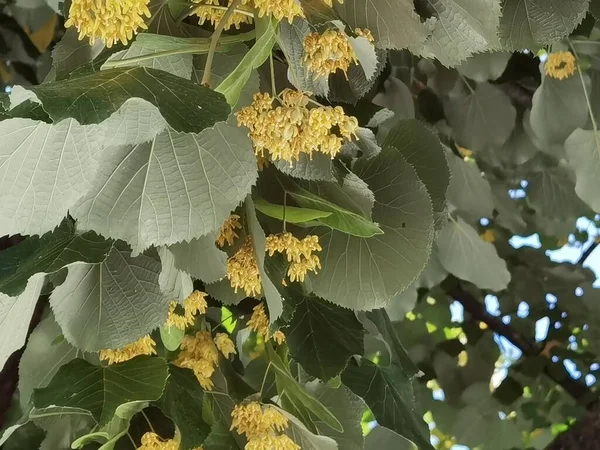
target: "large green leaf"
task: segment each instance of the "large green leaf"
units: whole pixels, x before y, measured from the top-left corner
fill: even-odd
[[[484,151],[494,147],[500,147],[508,140],[515,126],[516,110],[507,95],[497,87],[488,83],[481,83],[466,96],[457,96],[449,101],[446,108],[447,119],[452,128],[455,140],[460,145],[474,151]]]
[[[104,47],[102,41],[96,40],[95,44],[91,46],[87,37],[80,41],[78,31],[74,28],[68,28],[62,38],[54,47],[52,51],[53,71],[55,69],[56,79],[62,79],[67,77],[72,71],[78,67],[91,62],[100,53]]]
[[[361,215],[344,208],[321,197],[303,188],[298,185],[289,183],[286,187],[286,191],[300,206],[331,213],[331,215],[316,220],[315,221],[341,233],[353,236],[367,238],[377,235],[383,234],[383,230],[376,224]]]
[[[4,366],[5,362],[12,353],[22,347],[26,340],[30,321],[32,315],[45,281],[45,276],[42,274],[31,276],[25,289],[20,295],[13,297],[4,294],[0,294],[0,369]]]
[[[425,422],[421,419],[423,412],[418,410],[411,378],[398,363],[387,366],[379,366],[368,360],[363,358],[360,362],[349,365],[342,374],[342,382],[351,389],[354,393],[363,398],[372,411],[378,423],[391,429],[415,443],[420,448],[426,449],[430,448],[429,441],[429,435]]]
[[[69,266],[66,280],[54,290],[50,298],[50,303],[55,314],[56,319],[68,341],[76,347],[88,351],[96,351],[109,348],[119,348],[138,339],[163,323],[166,318],[170,298],[165,297],[160,289],[158,280],[162,264],[153,256],[141,255],[133,257],[125,244],[119,242],[111,250],[103,262],[92,264],[82,263]]]
[[[18,384],[20,404],[23,410],[27,408],[31,399],[34,389],[44,387],[49,383],[60,367],[67,363],[76,357],[77,351],[62,336],[62,331],[50,314],[35,329],[30,336],[26,347],[19,364],[19,379]]]
[[[487,289],[495,291],[501,291],[507,287],[511,277],[504,260],[498,256],[496,249],[493,244],[486,242],[478,235],[477,231],[461,218],[450,220],[437,237],[436,242],[437,254],[442,265],[446,270],[459,278],[473,283],[482,289]]]
[[[433,27],[432,34],[425,43],[423,54],[429,56],[434,56],[443,64],[447,66],[457,65],[473,54],[487,51],[498,48],[500,44],[497,34],[497,29],[501,15],[501,0],[428,0],[429,7],[437,21]]]
[[[576,179],[575,192],[595,211],[600,211],[600,198],[597,193],[600,192],[600,133],[595,131],[576,129],[569,137],[565,143],[565,149],[570,163],[576,175]]]
[[[301,153],[298,160],[292,165],[283,160],[278,160],[274,162],[275,167],[282,172],[293,177],[308,180],[334,181],[333,168],[333,162],[330,156],[319,152],[309,156],[305,153]]]
[[[585,94],[579,77],[575,76],[560,80],[545,75],[540,86],[535,92],[532,99],[532,107],[529,119],[531,130],[539,141],[550,144],[556,144],[562,147],[565,141],[576,128],[582,128],[586,125],[588,118],[588,112]]]
[[[329,231],[313,230],[318,234],[323,251],[319,254],[323,268],[317,275],[311,275],[312,287],[315,294],[341,306],[354,309],[367,310],[386,306],[394,296],[408,287],[423,269],[429,257],[433,236],[433,215],[431,202],[425,186],[419,179],[413,167],[405,161],[399,150],[387,146],[375,157],[368,160],[358,160],[354,167],[355,174],[364,181],[375,194],[375,202],[372,215],[385,234],[366,239],[347,235],[334,230]]]
[[[458,66],[456,68],[457,71],[468,78],[480,83],[490,80],[496,80],[502,75],[513,53],[497,51],[476,54],[470,57]]]
[[[174,261],[175,267],[206,283],[211,283],[223,279],[226,275],[227,254],[218,248],[215,243],[216,238],[214,233],[209,234],[190,241],[179,242],[168,247],[174,257]]]
[[[217,421],[212,426],[210,432],[203,445],[202,448],[206,450],[229,450],[238,448],[237,444],[228,425],[221,421]]]
[[[356,27],[367,28],[372,31],[378,47],[397,49],[419,47],[425,40],[427,36],[427,28],[421,22],[419,15],[415,12],[413,2],[409,0],[347,0],[342,3],[334,2],[334,8],[342,20],[348,24],[352,30]]]
[[[327,301],[314,296],[302,296],[302,298],[294,299],[295,307],[294,313],[285,330],[286,340],[293,358],[300,363],[309,375],[323,380],[327,380],[336,376],[343,370],[352,355],[362,355],[364,350],[363,337],[364,330],[353,311],[342,308]]]
[[[285,220],[287,222],[296,224],[310,222],[319,219],[328,217],[333,213],[307,208],[301,208],[274,204],[267,201],[260,197],[254,198],[255,209],[269,217],[275,218],[279,220]]]
[[[97,166],[97,158],[102,146],[102,134],[97,127],[83,127],[74,120],[66,120],[54,125],[28,119],[16,118],[0,121],[0,134],[3,144],[0,150],[0,234],[42,234],[51,230],[59,224],[79,197],[90,188],[90,182]]]
[[[37,408],[47,407],[52,405],[79,408],[89,411],[101,427],[107,424],[113,417],[118,408],[123,404],[135,401],[155,401],[161,397],[169,374],[165,360],[161,358],[143,356],[123,363],[103,367],[93,365],[82,359],[76,359],[61,367],[48,386],[34,391],[34,403]]]
[[[279,411],[289,419],[288,426],[285,433],[303,450],[335,450],[339,448],[336,441],[326,436],[315,434],[310,431],[298,418],[287,412],[280,409]]]
[[[252,47],[247,53],[235,69],[216,87],[215,91],[223,94],[230,105],[235,106],[239,100],[241,92],[248,81],[253,71],[259,68],[268,58],[276,41],[277,23],[276,19],[265,18],[257,22],[257,28],[260,24],[261,33]]]
[[[227,118],[230,109],[221,95],[207,88],[160,70],[143,67],[119,68],[94,73],[69,80],[47,83],[29,88],[38,96],[47,112],[56,123],[67,118],[73,118],[83,125],[102,122],[118,109],[127,99],[136,97],[141,98],[155,105],[172,128],[178,131],[199,132]]]
[[[393,146],[400,152],[407,162],[413,166],[420,180],[424,183],[431,198],[434,213],[443,214],[446,209],[446,199],[450,181],[450,170],[446,156],[438,138],[434,132],[417,120],[410,119],[400,121],[389,131],[384,142],[384,146]]]
[[[161,265],[161,271],[159,277],[159,286],[165,297],[177,300],[181,303],[193,292],[193,281],[191,275],[186,272],[175,267],[175,258],[171,251],[165,245],[158,248]]]
[[[266,347],[270,368],[274,371],[279,394],[284,390],[287,397],[293,400],[294,404],[299,403],[309,411],[311,415],[325,424],[332,429],[341,433],[345,430],[342,425],[333,413],[318,400],[301,386],[285,365],[280,357],[269,344]]]
[[[81,234],[76,233],[74,226],[66,221],[55,230],[40,237],[32,236],[18,244],[3,251],[0,263],[0,292],[13,296],[18,295],[24,290],[29,278],[37,273],[49,274],[57,271],[67,265],[77,262],[95,263],[103,261],[106,255],[112,247],[113,242],[102,238],[93,232]]]
[[[203,403],[204,393],[192,371],[174,366],[170,364],[169,369],[170,375],[163,394],[157,404],[166,415],[174,422],[181,435],[181,442],[180,446],[181,450],[189,450],[198,447],[202,444],[209,434],[210,428],[202,419],[202,415],[198,413],[200,407]]]
[[[503,0],[503,13],[500,23],[499,35],[504,49],[518,51],[525,49],[536,50],[543,46],[554,43],[569,35],[584,18],[588,9],[589,0],[562,0],[558,2],[551,0]]]
[[[218,229],[231,212],[248,193],[257,176],[256,162],[249,139],[241,128],[224,123],[219,124],[199,134],[178,133],[168,128],[151,142],[129,147],[123,146],[106,149],[102,156],[100,168],[92,182],[92,188],[73,208],[72,213],[81,227],[94,230],[106,236],[123,239],[130,243],[135,253],[140,252],[152,245],[165,245],[200,237]]]
[[[364,450],[381,450],[385,449],[404,450],[418,450],[418,447],[411,441],[386,427],[379,425],[369,432],[369,433],[366,437]]]

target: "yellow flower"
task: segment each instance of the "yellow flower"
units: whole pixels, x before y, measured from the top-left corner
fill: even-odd
[[[273,333],[273,338],[278,345],[281,345],[284,341],[285,343],[285,335],[282,331],[278,330]]]
[[[213,386],[211,378],[218,363],[218,351],[208,331],[201,331],[192,336],[186,335],[183,340],[180,346],[181,350],[174,362],[179,367],[191,369],[202,387],[207,390],[211,390]]]
[[[495,241],[496,240],[494,231],[491,229],[484,230],[486,231],[479,236],[485,241],[489,243],[494,243]]]
[[[141,439],[141,446],[136,450],[178,450],[180,445],[180,440],[175,438],[171,439],[163,440],[160,436],[155,433],[151,432],[146,432]]]
[[[193,12],[194,15],[198,16],[199,24],[210,23],[214,26],[220,22],[229,6],[233,0],[229,0],[227,6],[222,6],[219,0],[191,0],[195,3],[199,5]],[[253,16],[249,7],[245,6],[248,1],[243,1],[236,9],[240,11],[246,11],[250,14],[246,14],[242,12],[234,12],[229,18],[225,25],[226,30],[232,27],[239,29],[242,23],[252,24],[253,20]]]
[[[354,28],[354,32],[357,36],[364,37],[372,44],[376,41],[375,40],[370,30],[368,29]]]
[[[247,324],[248,327],[259,334],[268,339],[269,333],[269,320],[265,312],[264,303],[260,303],[253,308],[253,312],[250,319]]]
[[[308,271],[315,272],[321,268],[320,261],[317,255],[314,255],[313,252],[322,250],[316,235],[310,235],[301,240],[298,239],[288,232],[277,235],[269,235],[266,240],[266,246],[269,256],[273,256],[276,253],[286,254],[288,262],[291,262],[288,272],[291,282],[298,281],[303,282]]]
[[[314,32],[305,37],[303,44],[304,48],[304,61],[308,69],[316,74],[317,77],[328,76],[338,70],[342,70],[346,76],[350,64],[357,62],[356,54],[345,33],[337,29],[330,29],[321,34]]]
[[[308,109],[309,98],[301,92],[285,89],[281,94],[281,105],[273,109],[273,100],[269,94],[265,93],[255,94],[253,104],[243,108],[236,113],[239,126],[246,126],[249,130],[249,136],[253,143],[256,155],[263,156],[266,150],[273,159],[281,159],[291,163],[299,158],[300,154],[304,153],[310,156],[315,152],[321,152],[335,158],[345,141],[354,137],[359,124],[355,117],[345,115],[344,110],[340,107],[325,107],[321,106]]]
[[[225,221],[222,225],[218,236],[216,242],[219,247],[224,247],[226,242],[228,246],[234,244],[234,239],[239,237],[235,230],[237,229],[241,229],[242,227],[239,221],[241,217],[235,214],[231,214]]]
[[[236,354],[235,344],[233,342],[226,333],[217,333],[215,336],[214,341],[217,348],[224,356],[225,358],[229,358],[230,354]]]
[[[92,45],[98,38],[105,43],[109,48],[118,41],[125,45],[139,29],[148,29],[144,21],[144,16],[148,18],[152,15],[148,8],[149,0],[73,0],[69,10],[69,17],[65,24],[67,28],[74,26],[79,33],[80,40],[88,36]]]
[[[545,72],[547,76],[561,80],[570,76],[576,71],[576,61],[574,55],[569,52],[561,51],[549,54],[548,58],[545,64]]]
[[[245,450],[300,450],[301,447],[296,444],[289,436],[285,435],[274,436],[272,435],[263,435],[261,437],[249,440],[245,446]]]
[[[148,355],[157,354],[155,349],[156,343],[149,335],[147,335],[134,342],[126,345],[119,349],[108,349],[100,350],[99,355],[100,359],[107,361],[109,365],[127,361],[139,355]]]
[[[250,236],[242,246],[227,262],[227,276],[235,292],[240,288],[244,290],[247,296],[258,296],[262,289],[259,269],[256,260]]]
[[[288,419],[273,407],[267,406],[263,407],[260,403],[252,401],[248,403],[235,405],[234,409],[231,414],[232,418],[232,424],[229,430],[236,430],[238,434],[244,434],[247,439],[246,450],[297,450],[301,449],[288,436],[280,434],[288,427]]]
[[[296,16],[304,17],[304,13],[300,5],[299,0],[253,0],[254,6],[258,11],[258,17],[262,17],[265,15],[270,15],[279,20],[286,18],[291,23]]]
[[[173,326],[183,330],[188,326],[194,325],[196,315],[205,313],[207,306],[205,298],[207,294],[206,293],[195,290],[183,301],[184,316],[175,312],[178,302],[174,301],[170,303],[167,320],[164,326]]]

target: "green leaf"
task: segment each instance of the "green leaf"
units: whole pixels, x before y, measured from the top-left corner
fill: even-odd
[[[73,70],[83,65],[91,62],[101,52],[104,47],[102,41],[97,40],[93,46],[89,44],[89,39],[86,37],[80,41],[78,31],[74,28],[68,28],[62,38],[54,47],[52,51],[52,55],[53,69],[58,80],[66,78]]]
[[[292,357],[301,364],[309,375],[326,381],[336,376],[343,370],[352,355],[362,355],[364,350],[363,337],[364,329],[352,311],[338,306],[314,296],[303,296],[292,300],[295,305],[295,311],[285,330],[286,340]]]
[[[178,131],[191,132],[199,132],[217,122],[226,120],[230,110],[222,96],[207,88],[185,80],[180,77],[155,69],[143,67],[111,69],[63,81],[47,83],[29,88],[38,96],[47,112],[56,123],[67,118],[73,118],[82,125],[103,122],[127,100],[134,97],[142,98],[156,106],[172,128]]]
[[[319,223],[327,226],[344,234],[354,236],[367,238],[385,233],[382,229],[374,223],[362,216],[339,206],[303,188],[296,184],[288,183],[286,186],[286,192],[301,206],[331,213],[331,215],[315,220]]]
[[[185,331],[177,327],[173,326],[168,327],[164,325],[160,327],[160,334],[161,340],[166,349],[170,351],[174,351],[178,350],[181,343],[185,335]]]
[[[232,434],[229,430],[229,426],[221,421],[217,421],[212,426],[209,434],[201,447],[205,450],[229,450],[238,448],[237,444]]]
[[[209,434],[210,428],[202,419],[202,415],[198,413],[200,407],[203,403],[204,399],[204,392],[192,371],[188,369],[184,369],[171,365],[169,367],[170,375],[163,394],[158,404],[164,414],[168,416],[175,424],[181,435],[181,442],[180,446],[181,450],[191,450],[202,445],[202,444]]]
[[[216,87],[215,91],[223,94],[230,105],[235,106],[239,99],[242,90],[250,78],[252,72],[260,67],[268,58],[276,41],[277,21],[269,19],[264,19],[262,23],[262,34],[258,36],[256,42],[246,54],[237,67]]]
[[[328,155],[318,152],[310,156],[304,153],[301,153],[298,160],[292,165],[283,160],[278,160],[273,163],[278,170],[293,177],[308,180],[334,181],[333,168],[332,159]]]
[[[551,0],[503,0],[503,14],[500,22],[499,35],[504,48],[511,51],[520,51],[526,48],[536,52],[540,47],[554,43],[569,35],[584,18],[588,10],[589,0],[566,0],[559,2]]]
[[[29,278],[37,273],[49,274],[55,272],[68,265],[77,262],[97,263],[102,261],[113,246],[113,241],[104,239],[92,232],[77,234],[73,225],[66,221],[53,231],[40,237],[32,236],[18,244],[2,251],[2,258],[0,262],[0,292],[13,296],[23,292]]]
[[[281,413],[289,419],[288,427],[285,433],[303,450],[334,450],[338,449],[337,443],[332,439],[326,436],[314,434],[296,417],[286,411],[275,407]]]
[[[332,213],[323,211],[306,208],[301,208],[290,206],[277,205],[269,202],[260,197],[254,198],[255,209],[269,217],[275,218],[279,220],[284,220],[290,223],[304,223],[313,221],[317,219],[329,217]]]
[[[465,97],[460,95],[448,102],[446,112],[448,121],[453,130],[454,139],[461,146],[474,151],[485,151],[491,148],[502,146],[509,138],[515,126],[516,116],[516,110],[507,95],[497,87],[487,83],[481,83]]]
[[[367,408],[365,402],[348,388],[343,385],[337,388],[333,388],[324,383],[309,383],[306,387],[310,392],[338,418],[344,429],[342,433],[333,430],[320,420],[315,420],[314,423],[320,434],[332,438],[337,442],[339,450],[363,450],[364,439],[360,423],[363,413]],[[386,447],[381,447],[382,450]]]
[[[50,304],[67,340],[76,347],[86,351],[119,348],[138,339],[164,323],[167,313],[170,298],[165,297],[160,290],[158,280],[161,269],[161,265],[157,258],[146,255],[132,256],[126,245],[119,242],[111,250],[104,261],[94,264],[77,264],[69,266],[67,278],[60,286],[56,287],[50,298]]]
[[[2,448],[5,450],[11,450],[34,449],[39,448],[45,436],[45,431],[38,427],[32,423],[27,423],[27,424],[17,429],[11,434],[9,439],[4,444]]]
[[[388,133],[384,142],[383,146],[391,146],[397,149],[408,163],[413,166],[420,180],[424,183],[431,198],[434,213],[443,214],[446,210],[446,199],[450,181],[450,170],[445,153],[436,134],[416,119],[400,120]]]
[[[424,42],[427,36],[427,28],[421,22],[419,15],[415,12],[413,2],[409,0],[390,0],[386,1],[374,0],[347,0],[342,3],[334,3],[334,8],[342,20],[353,29],[357,27],[371,30],[376,40],[376,45],[381,48],[390,49],[415,48]]]
[[[507,287],[511,278],[510,272],[507,270],[506,261],[499,257],[493,244],[486,242],[478,235],[477,231],[461,218],[450,220],[439,234],[436,240],[437,254],[442,265],[446,270],[459,278],[473,283],[482,289],[488,289],[494,291],[501,291]]]
[[[598,194],[600,187],[600,179],[598,175],[600,172],[600,133],[595,131],[576,129],[569,137],[565,143],[565,150],[571,166],[575,172],[576,178],[575,190],[578,196],[582,199],[595,211],[600,211],[600,199]]]
[[[226,273],[227,254],[218,248],[215,243],[216,236],[213,232],[209,234],[192,240],[188,242],[184,241],[168,246],[174,257],[175,267],[206,283],[212,283],[225,277]]]
[[[267,274],[264,267],[266,243],[266,239],[265,234],[256,216],[255,206],[249,194],[245,201],[245,211],[248,228],[261,278],[263,292],[268,308],[270,322],[272,323],[283,313],[283,301],[279,292]]]
[[[471,79],[479,83],[485,82],[489,80],[496,80],[503,74],[508,62],[513,53],[507,52],[496,51],[494,52],[489,52],[476,54],[469,57],[456,68],[457,71],[466,77]]]
[[[179,133],[169,129],[158,135],[152,142],[140,144],[133,147],[111,147],[103,152],[100,168],[92,182],[92,188],[71,211],[81,228],[95,230],[103,235],[126,240],[132,247],[134,253],[138,253],[152,245],[167,245],[200,237],[218,229],[231,212],[247,194],[257,178],[256,160],[246,133],[239,127],[220,122],[215,127],[198,134]]]
[[[177,300],[181,303],[193,292],[193,281],[190,275],[182,270],[178,270],[175,266],[175,259],[172,253],[167,247],[162,246],[158,248],[159,257],[162,265],[159,277],[159,283],[160,289],[164,296],[168,298]]]
[[[51,405],[80,408],[89,411],[101,427],[107,424],[113,417],[119,406],[132,401],[155,401],[161,397],[169,374],[165,360],[159,358],[142,356],[123,363],[102,367],[93,365],[82,359],[76,359],[60,368],[48,386],[34,391],[34,405],[39,408],[47,407]]]
[[[478,220],[483,217],[492,217],[494,208],[494,199],[489,182],[481,175],[481,171],[474,161],[466,161],[448,152],[447,157],[450,169],[451,177],[450,184],[448,190],[448,201],[454,205],[457,209],[466,215],[469,219]]]
[[[365,442],[365,450],[380,450],[384,449],[407,450],[418,450],[418,448],[413,442],[384,426],[377,426],[367,434]]]
[[[50,314],[35,329],[30,336],[26,347],[19,364],[19,378],[18,385],[21,408],[25,411],[30,402],[34,389],[44,387],[49,383],[61,366],[76,358],[77,352],[64,338],[59,342],[55,342],[56,338],[62,336],[62,331]]]
[[[364,399],[372,411],[378,423],[391,429],[415,443],[420,448],[426,449],[430,447],[428,430],[422,418],[423,412],[418,410],[415,400],[415,395],[411,379],[399,364],[393,364],[389,366],[379,366],[368,360],[363,358],[359,364],[353,364],[348,366],[342,375],[342,382],[352,390],[355,394]]]
[[[373,210],[373,219],[385,233],[368,239],[359,238],[336,231],[322,231],[315,229],[323,249],[319,256],[323,269],[316,275],[311,275],[312,289],[315,294],[343,307],[361,310],[385,307],[395,295],[407,288],[423,269],[429,257],[433,238],[433,216],[431,202],[425,186],[419,179],[414,169],[404,159],[399,151],[392,147],[386,147],[375,157],[368,160],[358,160],[354,167],[355,174],[365,182],[376,195]]]
[[[59,224],[76,201],[90,186],[89,180],[93,177],[97,164],[96,160],[102,147],[102,135],[96,127],[83,127],[73,120],[66,120],[58,124],[53,125],[28,119],[14,118],[0,122],[0,134],[3,144],[0,150],[0,234],[42,234],[51,230]]]
[[[285,395],[307,408],[313,415],[329,427],[341,433],[345,430],[339,421],[332,412],[313,396],[307,392],[300,386],[298,382],[291,374],[279,356],[270,345],[265,345],[269,362],[275,374],[279,392],[281,396],[281,389],[285,390]]]
[[[0,370],[3,368],[6,361],[12,353],[22,347],[26,340],[30,321],[39,297],[45,282],[45,276],[42,274],[31,276],[25,289],[20,295],[13,297],[4,294],[0,294]]]
[[[537,139],[544,143],[562,145],[569,136],[575,129],[584,127],[588,120],[588,113],[585,94],[579,77],[575,76],[560,80],[544,75],[541,85],[533,95],[531,112],[529,118],[531,129]]]
[[[460,63],[473,54],[499,48],[500,44],[497,35],[497,29],[501,15],[501,0],[428,0],[428,6],[433,12],[433,17],[437,18],[433,26],[432,34],[425,43],[422,55],[435,56],[444,66],[454,66]]]

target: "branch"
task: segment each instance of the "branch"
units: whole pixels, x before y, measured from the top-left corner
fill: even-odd
[[[577,260],[576,265],[583,265],[583,264],[589,257],[597,247],[600,243],[600,242],[598,242],[594,241],[582,254],[578,261]]]
[[[536,343],[531,341],[513,327],[502,322],[500,318],[489,314],[485,308],[484,304],[469,292],[462,288],[458,279],[453,276],[450,276],[441,284],[447,294],[460,303],[469,314],[475,319],[486,324],[490,330],[507,339],[520,350],[524,356],[531,357],[536,357],[540,355],[542,350]],[[544,369],[544,374],[559,385],[581,405],[589,410],[596,405],[596,395],[584,384],[566,375],[562,377],[559,371],[551,370],[547,365]]]

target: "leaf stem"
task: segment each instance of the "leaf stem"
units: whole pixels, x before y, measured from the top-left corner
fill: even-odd
[[[135,448],[136,450],[137,446],[134,440],[128,430],[127,435],[128,437],[133,446],[134,450]]]
[[[143,411],[144,410],[140,411],[144,418],[148,424],[150,428],[151,431],[156,434],[156,433],[155,429],[154,429],[152,424],[145,412]]]
[[[466,78],[461,73],[457,72],[459,76],[467,87],[471,93],[472,94],[476,93],[475,92],[473,88],[471,86]]]
[[[596,137],[597,142],[598,140],[597,134],[598,130],[597,123],[595,119],[590,100],[585,81],[580,66],[578,62],[579,61],[579,57],[571,41],[569,39],[569,45],[577,61],[576,65],[584,93],[588,110],[593,127]]]
[[[194,5],[193,10],[194,11],[199,9],[203,7],[206,7],[217,10],[227,11],[229,7],[225,6],[215,5],[211,5],[203,4],[201,5]],[[237,9],[234,9],[234,13],[241,14],[250,17],[254,17],[254,12],[252,11],[240,9],[235,8]]]
[[[270,69],[271,85],[272,93],[272,97],[276,97],[277,95],[276,85],[275,80],[275,74],[273,56],[272,51],[269,56]]]
[[[233,0],[225,13],[217,25],[211,37],[210,47],[208,53],[201,84],[210,88],[210,84],[212,65],[218,42],[227,22],[234,12],[237,7],[241,2],[241,0]]]
[[[283,209],[282,219],[283,223],[283,233],[286,233],[286,214],[287,196],[287,192],[288,191],[284,190]]]

